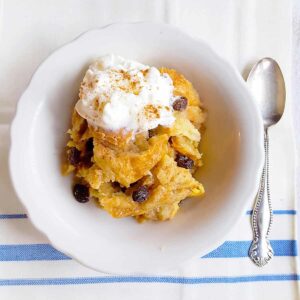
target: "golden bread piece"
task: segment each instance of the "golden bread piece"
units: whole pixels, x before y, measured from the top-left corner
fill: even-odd
[[[191,122],[198,130],[200,129],[202,124],[204,123],[206,116],[205,112],[202,111],[200,107],[196,106],[188,106],[185,112],[186,114],[186,116]]]
[[[166,134],[155,136],[149,139],[149,149],[136,153],[126,151],[117,153],[117,152],[103,145],[101,140],[95,138],[94,149],[94,155],[95,163],[106,173],[116,181],[126,187],[140,179],[147,174],[148,171],[151,170],[164,155],[167,151],[168,136]]]
[[[156,181],[148,199],[142,203],[138,203],[132,200],[131,196],[121,192],[117,192],[113,189],[105,189],[106,193],[101,192],[101,188],[99,193],[96,192],[92,194],[97,197],[100,204],[103,208],[109,212],[112,216],[117,218],[129,216],[137,216],[140,221],[144,218],[148,220],[150,215],[153,220],[164,220],[171,219],[178,209],[179,208],[178,203],[183,199],[190,196],[201,196],[204,192],[204,188],[198,181],[193,178],[189,170],[177,166],[173,158],[165,155],[161,161],[157,164],[153,170],[153,174],[156,179]]]
[[[198,149],[199,145],[198,146],[198,142],[193,141],[184,136],[173,136],[172,139],[172,145],[175,150],[180,153],[193,159],[197,166],[201,166],[201,155]]]
[[[183,96],[188,99],[188,105],[195,106],[200,106],[201,104],[199,96],[197,92],[193,86],[183,75],[179,73],[175,70],[162,67],[159,72],[168,74],[171,78],[173,82],[174,88],[174,95],[179,96]]]
[[[169,137],[174,136],[184,136],[191,140],[196,142],[200,142],[201,137],[200,133],[192,123],[187,119],[180,116],[180,117],[176,118],[176,119],[172,127],[169,127],[171,128],[159,126],[158,130],[156,131],[160,134],[167,134]]]

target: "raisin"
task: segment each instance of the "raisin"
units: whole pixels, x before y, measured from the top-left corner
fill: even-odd
[[[89,190],[87,186],[82,184],[75,184],[73,188],[73,194],[76,200],[81,203],[85,203],[89,201]]]
[[[177,154],[175,161],[177,162],[177,166],[187,169],[192,169],[194,166],[194,161],[188,157],[184,155],[180,154]]]
[[[82,162],[85,168],[91,168],[93,164],[93,162],[92,162],[90,157],[86,156],[84,156],[82,160]]]
[[[88,152],[93,152],[94,145],[93,144],[93,138],[89,138],[86,142],[85,147],[85,151]]]
[[[111,183],[114,188],[120,188],[121,187],[119,182],[116,181]]]
[[[83,165],[87,168],[90,168],[93,164],[93,162],[91,160],[93,156],[93,153],[88,152],[82,157],[82,161]]]
[[[91,160],[93,156],[93,149],[94,147],[93,142],[93,138],[89,138],[86,143],[85,146],[85,153],[82,159],[82,162],[84,166],[88,168],[92,166],[93,164]]]
[[[132,197],[133,201],[137,202],[141,202],[145,201],[148,197],[149,195],[149,191],[147,187],[148,186],[140,186],[138,189],[133,192]]]
[[[186,109],[188,102],[187,98],[182,96],[178,98],[174,101],[173,105],[173,109],[177,111],[182,111]]]
[[[76,166],[80,161],[80,151],[75,147],[73,147],[69,149],[67,153],[67,157],[70,164]]]

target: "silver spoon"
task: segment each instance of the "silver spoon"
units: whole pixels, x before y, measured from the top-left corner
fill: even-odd
[[[264,127],[264,138],[265,160],[264,166],[261,178],[259,190],[256,199],[252,216],[253,240],[249,250],[249,255],[255,264],[261,267],[265,265],[272,259],[274,252],[268,238],[270,232],[273,216],[270,196],[269,179],[269,147],[268,128],[278,122],[283,115],[285,103],[285,85],[283,76],[279,66],[276,61],[270,58],[263,58],[253,67],[248,77],[247,82],[254,99],[257,104],[262,116]]]

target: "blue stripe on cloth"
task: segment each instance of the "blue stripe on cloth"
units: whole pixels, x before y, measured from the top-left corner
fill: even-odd
[[[0,261],[22,261],[43,260],[65,260],[72,259],[65,255],[48,244],[19,244],[17,245],[0,245]]]
[[[297,213],[297,211],[295,210],[273,210],[273,214],[276,215],[296,215]],[[253,211],[254,210],[249,210],[245,213],[248,215],[252,215]]]
[[[27,215],[25,214],[0,214],[0,219],[23,219],[27,218]]]
[[[52,278],[30,279],[0,279],[0,286],[40,285],[63,285],[86,284],[109,283],[160,283],[183,284],[199,284],[222,283],[237,283],[250,282],[273,281],[296,281],[300,280],[300,275],[294,274],[279,274],[273,275],[268,275],[240,276],[234,277],[225,276],[217,277],[179,277],[163,276],[159,277],[149,276],[116,276],[94,277],[61,278]]]
[[[58,251],[48,244],[21,244],[19,245],[0,245],[0,261],[22,261],[45,260],[67,260],[71,258]],[[250,246],[251,241],[228,241],[213,251],[203,257],[204,258],[229,258],[248,257],[248,250]],[[295,240],[272,240],[271,244],[274,250],[275,256],[297,256],[297,245]]]
[[[25,214],[0,214],[0,220],[3,219],[24,219],[29,217]],[[278,215],[296,215],[297,213],[297,211],[295,210],[273,210],[273,214]],[[248,210],[246,213],[246,215],[251,215],[253,211],[252,210]]]
[[[252,241],[227,241],[219,247],[206,255],[202,258],[233,258],[244,257],[248,256],[248,252],[251,242]],[[271,244],[273,248],[275,256],[297,256],[297,245],[296,240],[270,240]]]

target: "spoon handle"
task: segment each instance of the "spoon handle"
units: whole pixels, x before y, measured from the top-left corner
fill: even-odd
[[[271,204],[269,184],[269,141],[268,132],[266,128],[264,136],[265,162],[261,178],[259,190],[257,194],[252,216],[252,223],[253,233],[254,237],[251,245],[249,251],[249,256],[257,266],[261,267],[265,265],[270,261],[274,254],[273,250],[271,246],[268,238],[273,218],[272,208]]]

